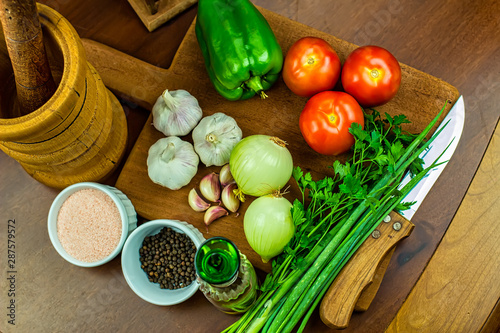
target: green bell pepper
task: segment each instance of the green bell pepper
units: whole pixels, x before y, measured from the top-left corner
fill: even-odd
[[[198,12],[195,27],[196,36],[204,58],[209,77],[217,91],[228,100],[243,100],[258,94],[263,98],[268,96],[263,92],[270,88],[278,78],[283,64],[283,53],[269,24],[256,7],[248,0],[198,0]]]

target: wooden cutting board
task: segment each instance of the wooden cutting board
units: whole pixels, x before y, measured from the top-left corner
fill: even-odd
[[[318,179],[332,173],[329,168],[336,159],[345,160],[347,155],[335,157],[320,155],[310,149],[302,137],[298,124],[299,115],[307,100],[290,92],[280,78],[267,93],[269,97],[264,100],[257,97],[244,101],[231,102],[226,100],[217,93],[209,80],[195,35],[193,21],[169,69],[165,69],[154,66],[89,40],[83,40],[90,61],[97,69],[107,86],[119,96],[127,98],[140,106],[150,110],[159,95],[165,90],[185,89],[197,98],[205,117],[219,111],[234,117],[245,135],[262,134],[277,136],[287,142],[295,164],[310,172]],[[200,164],[198,172],[190,184],[179,190],[173,191],[155,184],[148,178],[146,162],[149,147],[164,136],[153,127],[151,115],[144,127],[115,185],[129,197],[140,215],[149,220],[165,218],[184,220],[196,226],[207,238],[218,235],[227,237],[234,241],[241,251],[246,254],[255,266],[265,271],[270,271],[270,264],[263,264],[259,257],[250,247],[245,238],[243,230],[243,214],[252,200],[248,199],[240,208],[238,214],[231,214],[214,222],[207,232],[203,223],[203,214],[192,211],[187,202],[188,191],[198,186],[202,177],[211,172],[219,172],[220,167],[206,167]],[[412,132],[421,132],[448,100],[452,102],[446,108],[446,114],[459,96],[457,89],[437,78],[402,64],[402,85],[396,97],[385,105],[376,109],[382,113],[386,112],[392,115],[406,114],[412,123],[406,129]],[[329,42],[337,52],[342,62],[357,46],[264,9],[259,8],[269,22],[285,54],[291,45],[301,37],[314,36],[322,38]],[[291,201],[299,197],[298,188],[291,179],[289,193],[285,196]],[[192,142],[190,134],[182,139]]]

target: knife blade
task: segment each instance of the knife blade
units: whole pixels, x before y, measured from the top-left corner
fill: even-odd
[[[424,160],[423,169],[428,167],[439,158],[438,163],[443,162],[443,163],[430,170],[426,176],[415,185],[401,202],[414,202],[410,208],[399,213],[409,221],[418,209],[428,193],[446,166],[448,162],[454,153],[458,144],[463,130],[465,117],[465,109],[463,96],[460,97],[445,117],[436,131],[445,126],[441,133],[435,139],[430,145],[420,156]],[[410,181],[411,177],[408,173],[403,179],[399,187],[400,189]]]

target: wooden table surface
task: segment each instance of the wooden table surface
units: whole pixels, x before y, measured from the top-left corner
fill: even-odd
[[[500,133],[496,128],[500,115],[500,3],[495,0],[473,1],[451,0],[446,3],[428,0],[405,3],[399,0],[351,1],[346,0],[330,1],[254,0],[255,4],[320,30],[357,44],[375,44],[387,48],[402,62],[446,81],[455,86],[465,98],[466,122],[462,138],[453,158],[412,220],[416,227],[412,235],[397,248],[376,299],[368,311],[354,315],[347,332],[381,332],[385,330],[397,332],[496,332],[500,326],[500,243],[498,218]],[[0,286],[2,313],[0,331],[5,332],[218,332],[231,324],[237,317],[220,313],[198,292],[189,300],[179,305],[168,307],[155,306],[142,300],[133,293],[123,278],[119,258],[99,268],[89,269],[72,266],[61,258],[52,247],[46,229],[46,219],[52,201],[59,192],[35,181],[12,159],[0,151],[0,193],[1,243],[6,245],[8,220],[16,220],[16,278],[13,286],[7,279],[7,248],[1,249]],[[195,5],[154,32],[148,32],[126,0],[43,0],[42,2],[57,10],[71,22],[82,38],[92,39],[160,67],[168,68],[185,33],[197,13]],[[131,136],[128,149],[132,146],[147,117],[148,112],[123,99]],[[9,288],[15,288],[15,325],[8,324],[7,312]],[[315,313],[306,329],[310,332],[331,332]],[[106,182],[114,184],[117,174]]]

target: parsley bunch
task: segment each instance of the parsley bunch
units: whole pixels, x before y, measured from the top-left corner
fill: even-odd
[[[406,149],[418,136],[407,132],[402,127],[410,122],[404,114],[393,117],[386,113],[384,119],[377,110],[372,110],[371,114],[365,113],[365,128],[354,122],[349,131],[355,138],[355,143],[353,147],[352,157],[343,164],[336,159],[331,167],[333,175],[314,181],[310,173],[304,174],[300,167],[294,167],[293,177],[297,183],[302,195],[302,200],[294,200],[292,214],[296,229],[295,236],[285,249],[285,253],[274,261],[277,265],[289,255],[293,255],[295,260],[301,260],[301,254],[307,253],[320,238],[329,231],[332,226],[351,214],[359,202],[365,199],[369,206],[375,209],[380,199],[381,191],[370,194],[370,190],[387,174],[394,174],[396,167],[396,163],[403,155]],[[417,156],[410,165],[409,170],[414,176],[422,171],[423,160]],[[407,209],[409,204],[401,204],[396,209],[401,210]],[[393,183],[399,183],[403,175],[402,173],[399,178],[393,179]]]

